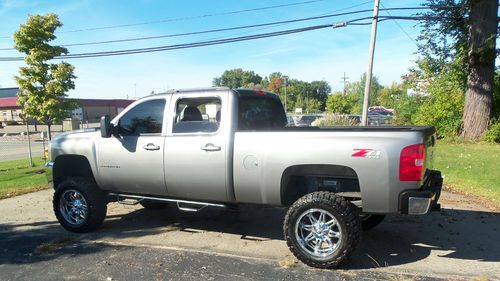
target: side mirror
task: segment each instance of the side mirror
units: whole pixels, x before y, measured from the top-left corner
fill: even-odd
[[[113,125],[110,123],[110,119],[109,115],[105,115],[101,117],[100,121],[100,125],[101,137],[105,138],[109,138],[110,137],[112,133],[112,129]]]

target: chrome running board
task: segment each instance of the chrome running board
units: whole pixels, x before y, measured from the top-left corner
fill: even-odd
[[[193,201],[177,199],[162,198],[158,197],[146,196],[125,194],[109,193],[109,196],[113,196],[117,198],[117,202],[123,204],[130,205],[134,205],[139,203],[143,200],[150,200],[155,201],[172,203],[176,203],[179,210],[189,212],[196,212],[201,210],[206,207],[230,208],[229,205],[213,203]],[[199,208],[192,208],[185,206],[181,206],[180,204],[200,206]],[[132,199],[138,200],[134,203],[130,203],[123,200]]]

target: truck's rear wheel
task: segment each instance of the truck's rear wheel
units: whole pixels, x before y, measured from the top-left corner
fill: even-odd
[[[384,220],[385,216],[385,215],[364,214],[363,214],[361,214],[360,217],[361,222],[363,231],[367,231],[375,227],[381,223]]]
[[[287,244],[291,251],[296,257],[307,265],[319,268],[332,268],[348,258],[354,250],[358,244],[361,236],[361,225],[356,207],[343,198],[336,195],[330,192],[314,192],[303,197],[296,201],[289,209],[285,218],[284,227],[284,234]]]
[[[79,233],[92,231],[98,228],[102,223],[106,215],[107,207],[106,195],[99,189],[93,181],[85,178],[71,178],[65,180],[59,184],[56,188],[53,199],[53,208],[57,219],[62,226],[69,231]]]

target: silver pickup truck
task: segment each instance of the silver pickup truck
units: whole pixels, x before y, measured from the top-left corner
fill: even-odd
[[[439,209],[438,201],[442,184],[440,172],[432,170],[435,139],[434,127],[338,127],[328,128],[306,127],[288,127],[285,113],[277,95],[259,90],[216,88],[177,90],[140,99],[132,104],[111,121],[107,116],[102,117],[100,130],[76,132],[58,135],[51,141],[51,158],[49,175],[55,189],[53,204],[56,217],[63,227],[72,232],[87,232],[98,228],[104,220],[109,202],[135,201],[147,208],[161,208],[174,203],[182,211],[198,211],[205,207],[234,208],[241,204],[265,205],[288,208],[284,223],[284,237],[290,249],[297,258],[311,266],[323,268],[335,267],[352,253],[360,239],[362,230],[374,227],[389,213],[412,214],[424,214]]]

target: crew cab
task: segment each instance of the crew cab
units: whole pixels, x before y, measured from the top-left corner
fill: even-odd
[[[102,117],[100,130],[80,131],[58,135],[51,142],[50,178],[55,188],[53,201],[55,214],[61,225],[69,231],[86,232],[94,230],[100,226],[105,218],[108,203],[134,200],[147,208],[161,208],[168,204],[175,204],[183,211],[197,211],[205,207],[234,208],[241,204],[276,206],[287,209],[283,227],[285,240],[295,256],[308,265],[323,268],[333,268],[346,259],[354,250],[360,239],[362,230],[376,226],[389,213],[420,215],[439,208],[438,202],[442,184],[440,172],[432,169],[435,140],[435,129],[429,126],[417,127],[288,127],[285,112],[277,95],[259,90],[219,88],[176,90],[143,98],[132,104],[112,120],[106,116]]]

